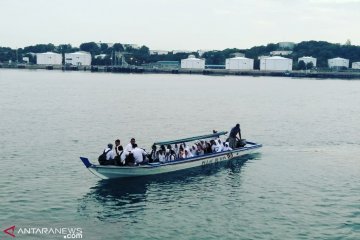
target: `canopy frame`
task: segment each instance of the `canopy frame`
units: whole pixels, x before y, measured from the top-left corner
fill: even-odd
[[[198,136],[181,139],[168,141],[159,142],[155,142],[154,145],[162,145],[175,144],[180,143],[189,142],[202,139],[206,139],[210,138],[219,137],[219,136],[227,134],[227,131],[221,131],[223,132],[219,132],[211,134]]]

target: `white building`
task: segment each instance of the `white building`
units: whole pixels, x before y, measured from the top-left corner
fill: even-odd
[[[260,59],[260,70],[265,71],[291,71],[293,62],[292,59],[290,59],[278,56],[273,56],[275,57],[264,57]]]
[[[48,52],[44,53],[40,53],[36,54],[36,63],[40,65],[61,65],[62,63],[62,55],[57,53],[51,52]]]
[[[328,64],[329,68],[343,68],[341,67],[349,68],[349,60],[347,59],[342,58],[338,57],[337,58],[329,59],[328,60]]]
[[[355,69],[360,69],[360,62],[353,62],[352,64],[352,68]]]
[[[226,59],[225,66],[226,69],[235,70],[253,70],[254,66],[254,60],[252,59],[247,58],[243,57],[236,57],[232,58]]]
[[[188,55],[190,56],[186,59],[182,59],[181,62],[181,68],[188,69],[205,69],[205,60],[203,59],[195,58],[195,56],[193,55]]]
[[[313,65],[313,67],[316,67],[317,61],[317,59],[313,57],[309,56],[305,56],[300,58],[299,57],[298,62],[302,61],[306,64],[310,63],[310,61]]]
[[[87,52],[81,51],[73,53],[65,53],[65,64],[68,64],[78,66],[90,66],[91,64],[91,54]]]

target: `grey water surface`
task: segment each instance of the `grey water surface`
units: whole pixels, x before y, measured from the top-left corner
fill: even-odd
[[[0,239],[11,239],[1,231],[13,225],[18,229],[22,227],[82,227],[83,239],[360,239],[360,81],[227,76],[128,74],[17,70],[0,69]],[[238,121],[241,125],[244,138],[264,144],[258,154],[249,156],[244,163],[212,171],[161,177],[112,181],[101,180],[87,171],[78,156],[87,156],[94,162],[107,143],[119,138],[124,146],[134,136],[139,145],[148,149],[153,142],[210,133],[213,129],[228,130]],[[63,239],[63,236],[21,235],[18,239]]]

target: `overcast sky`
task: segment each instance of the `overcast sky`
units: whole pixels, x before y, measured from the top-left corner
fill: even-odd
[[[183,49],[195,50],[200,49],[248,48],[253,46],[284,41],[323,40],[336,43],[345,43],[348,38],[353,44],[360,45],[360,0],[207,0],[55,0],[0,0],[0,46],[17,47],[22,47],[39,43],[52,43],[56,44],[67,43],[77,46],[81,43],[91,41],[131,43],[146,45],[152,49],[162,49],[166,50]]]

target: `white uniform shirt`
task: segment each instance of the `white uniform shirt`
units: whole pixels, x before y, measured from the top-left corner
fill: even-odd
[[[132,144],[130,143],[128,144],[127,145],[124,150],[125,152],[129,152],[133,150]]]
[[[167,161],[166,160],[165,154],[160,154],[158,155],[159,161],[159,162],[163,163]]]
[[[113,160],[114,159],[116,155],[114,150],[110,150],[110,148],[107,148],[103,151],[107,152],[106,156],[106,160]]]
[[[131,151],[133,154],[135,161],[135,163],[139,163],[143,162],[143,155],[144,155],[148,154],[142,149],[137,147]]]

